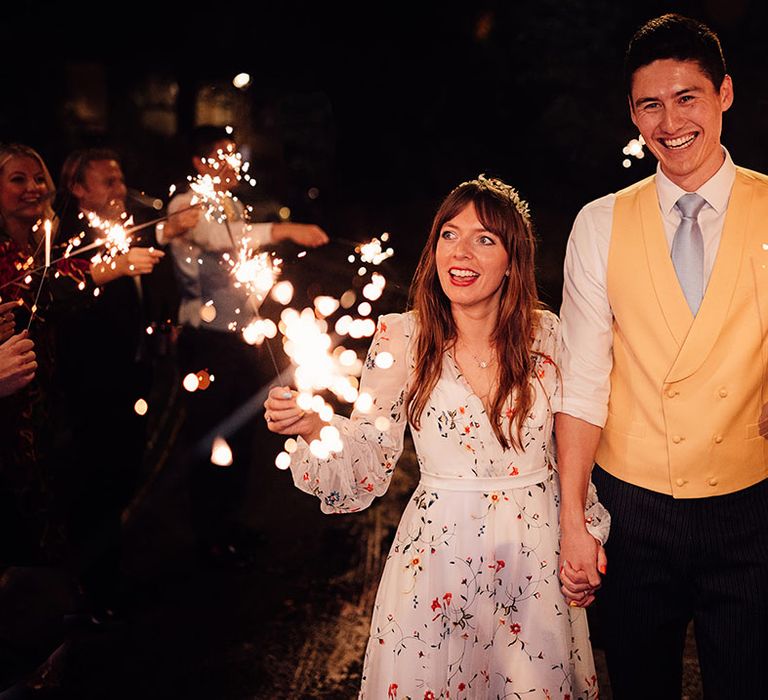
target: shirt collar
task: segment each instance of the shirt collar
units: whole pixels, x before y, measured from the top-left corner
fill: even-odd
[[[725,158],[723,164],[712,177],[696,190],[697,194],[704,198],[709,206],[719,214],[724,211],[727,206],[736,173],[736,168],[727,149],[723,147]],[[679,198],[687,192],[674,183],[664,174],[658,163],[656,174],[656,185],[659,204],[662,212],[665,216],[670,214]]]

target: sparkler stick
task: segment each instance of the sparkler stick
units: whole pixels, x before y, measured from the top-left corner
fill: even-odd
[[[41,293],[47,274],[51,264],[50,256],[51,248],[51,233],[52,225],[50,219],[45,219],[43,224],[44,232],[44,242],[45,248],[44,269],[37,290],[34,302],[31,308],[31,311],[26,330],[29,331],[36,312]],[[40,245],[39,243],[35,253],[39,251]]]
[[[46,269],[50,267],[51,263],[51,224],[50,220],[46,219],[44,223],[45,241],[45,253],[44,264]]]

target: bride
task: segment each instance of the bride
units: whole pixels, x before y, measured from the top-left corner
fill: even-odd
[[[534,241],[527,204],[503,181],[481,177],[455,187],[438,209],[412,284],[409,313],[382,316],[365,363],[360,387],[374,398],[372,410],[332,419],[342,436],[344,451],[327,459],[315,458],[307,447],[325,425],[316,413],[302,411],[296,404],[296,393],[285,387],[273,387],[265,404],[265,417],[272,432],[300,435],[300,449],[293,456],[291,468],[297,487],[318,497],[325,513],[345,513],[360,510],[385,493],[402,450],[406,423],[410,424],[422,478],[404,513],[386,563],[376,599],[364,666],[360,699],[559,698],[597,698],[598,692],[584,609],[569,606],[558,587],[559,489],[552,442],[553,413],[560,396],[558,361],[559,335],[557,316],[539,309],[534,274]],[[587,515],[594,535],[604,543],[610,519],[591,489]],[[384,352],[393,363],[375,361]]]

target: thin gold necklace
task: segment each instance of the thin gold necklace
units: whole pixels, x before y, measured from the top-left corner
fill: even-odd
[[[492,355],[489,360],[481,360],[465,343],[465,347],[472,357],[479,368],[483,369],[487,369],[489,367],[495,362],[495,359]]]

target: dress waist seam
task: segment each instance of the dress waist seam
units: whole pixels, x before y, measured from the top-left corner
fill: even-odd
[[[509,490],[523,488],[546,481],[550,473],[549,467],[545,466],[534,471],[514,476],[484,477],[464,477],[440,475],[422,471],[420,480],[420,484],[425,488],[465,492],[479,492]]]

